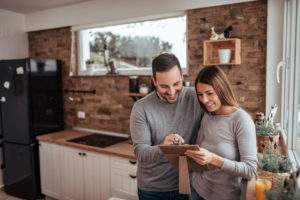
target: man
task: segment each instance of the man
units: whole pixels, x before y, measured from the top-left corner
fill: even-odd
[[[131,134],[134,146],[134,151],[138,161],[138,170],[137,174],[138,180],[138,194],[140,200],[151,199],[151,200],[176,199],[187,199],[187,195],[178,194],[178,171],[174,169],[162,153],[158,147],[159,144],[172,144],[175,137],[182,143],[195,143],[201,120],[203,113],[198,102],[195,89],[193,88],[182,87],[183,81],[183,74],[178,59],[172,54],[161,54],[152,61],[152,79],[157,91],[153,92],[135,103],[131,112],[130,125]]]

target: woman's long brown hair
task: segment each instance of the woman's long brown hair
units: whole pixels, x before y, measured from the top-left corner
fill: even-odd
[[[200,83],[207,84],[213,87],[219,98],[222,105],[225,106],[233,106],[239,108],[241,108],[240,107],[235,96],[230,83],[226,75],[220,67],[216,66],[209,66],[202,69],[197,76],[196,80],[195,81],[195,87],[197,92],[197,84]],[[202,108],[205,112],[209,113],[204,105],[199,101]]]

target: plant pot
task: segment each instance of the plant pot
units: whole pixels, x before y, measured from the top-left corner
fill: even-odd
[[[257,146],[257,151],[258,153],[262,153],[264,149],[262,145],[263,143],[265,146],[265,150],[269,150],[269,145],[271,145],[271,143],[269,137],[270,136],[263,136],[256,134]],[[279,145],[279,135],[275,136],[273,136],[273,145],[276,143],[278,147]],[[274,150],[274,145],[272,148],[272,150]]]
[[[95,64],[86,64],[86,69],[87,75],[92,75],[94,71],[95,67]]]
[[[230,63],[231,53],[231,49],[220,49],[218,50],[219,58],[219,63],[223,64],[226,63]]]
[[[257,174],[259,178],[264,179],[270,180],[272,183],[272,187],[273,189],[277,187],[279,185],[283,183],[285,178],[289,178],[290,174],[288,173],[274,173],[262,170],[263,169],[257,168]]]

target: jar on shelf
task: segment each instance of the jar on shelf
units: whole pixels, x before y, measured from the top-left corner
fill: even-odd
[[[149,90],[147,84],[143,83],[144,84],[140,84],[139,89],[139,93],[144,94],[148,94]]]
[[[129,76],[129,92],[132,93],[138,93],[138,87],[139,77],[137,76]]]

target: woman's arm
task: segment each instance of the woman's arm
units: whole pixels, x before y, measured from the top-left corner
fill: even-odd
[[[246,179],[250,179],[256,175],[257,167],[257,152],[256,139],[255,126],[252,119],[249,115],[245,113],[246,114],[239,117],[241,118],[236,119],[236,125],[234,131],[236,138],[235,138],[238,146],[239,158],[238,162],[234,160],[224,159],[223,165],[221,169],[229,173],[240,176]]]

